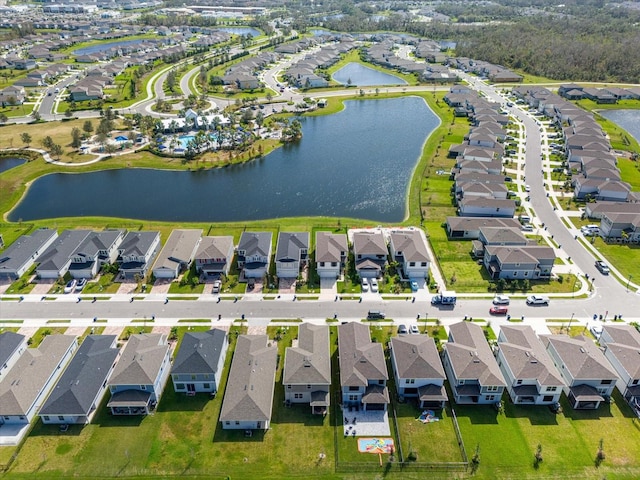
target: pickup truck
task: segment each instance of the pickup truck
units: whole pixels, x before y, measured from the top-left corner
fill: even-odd
[[[457,297],[456,292],[450,291],[445,291],[432,297],[431,302],[432,305],[455,305],[457,301]]]

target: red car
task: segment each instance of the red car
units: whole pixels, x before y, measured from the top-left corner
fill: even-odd
[[[508,311],[508,308],[504,306],[492,306],[490,309],[489,313],[493,315],[506,315]]]

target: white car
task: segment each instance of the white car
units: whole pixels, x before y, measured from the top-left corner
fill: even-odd
[[[597,324],[590,326],[590,330],[596,339],[599,339],[602,333],[603,329],[603,328],[601,325]]]
[[[496,305],[509,305],[510,301],[510,297],[507,295],[496,295],[493,300],[493,304]]]
[[[369,285],[367,279],[362,279],[361,284],[361,288],[362,292],[367,292],[369,287]]]
[[[419,334],[420,332],[418,326],[415,324],[411,324],[409,328],[409,333],[412,334]]]
[[[549,298],[545,296],[537,295],[531,295],[527,297],[526,301],[527,305],[547,305],[548,307],[549,302]]]
[[[74,291],[77,284],[77,282],[74,278],[73,280],[71,280],[65,285],[64,289],[64,293],[66,294],[71,293]]]
[[[530,185],[525,185],[525,192],[530,192],[531,190],[531,189]]]
[[[378,284],[377,279],[373,278],[375,279],[371,279],[371,291],[375,293],[376,292],[378,292]]]

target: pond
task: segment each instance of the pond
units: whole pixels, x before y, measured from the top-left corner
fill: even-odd
[[[407,85],[406,81],[399,77],[385,73],[376,70],[355,62],[351,62],[346,65],[337,71],[332,75],[332,79],[344,85],[350,85],[360,87],[376,86],[395,85]]]
[[[250,27],[218,27],[215,29],[222,31],[232,34],[239,35],[245,35],[250,34],[254,38],[262,35],[262,32],[254,28]]]
[[[127,40],[105,43],[84,47],[73,51],[72,53],[77,56],[86,55],[92,54],[105,51],[115,47],[115,48],[134,44],[142,42],[139,38],[138,40]]]
[[[225,168],[192,172],[143,169],[121,169],[78,174],[50,174],[34,181],[22,201],[9,215],[10,220],[28,220],[57,217],[102,216],[164,221],[195,222],[248,221],[272,218],[310,216],[355,217],[380,222],[400,222],[406,217],[408,185],[426,139],[439,124],[439,120],[421,97],[405,97],[396,99],[354,100],[345,102],[345,110],[333,115],[302,118],[303,138],[299,143],[286,145],[260,160]]]
[[[602,110],[597,112],[602,116],[615,123],[625,130],[636,139],[636,141],[640,142],[640,110]]]
[[[23,164],[27,162],[27,160],[23,158],[11,157],[0,157],[0,173],[15,167]]]

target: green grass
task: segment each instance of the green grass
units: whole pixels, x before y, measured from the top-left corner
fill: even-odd
[[[116,274],[110,273],[104,273],[100,274],[96,280],[88,282],[83,291],[84,294],[90,294],[97,293],[104,294],[117,293],[120,283],[114,282],[114,278]]]

